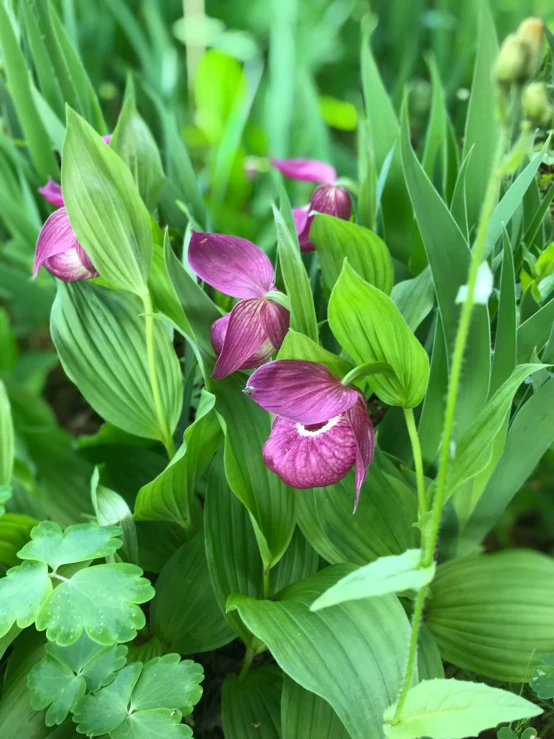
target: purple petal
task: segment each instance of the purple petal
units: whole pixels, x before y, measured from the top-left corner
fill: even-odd
[[[46,185],[38,189],[38,192],[48,201],[56,207],[63,207],[64,203],[62,192],[61,185],[49,178]]]
[[[314,251],[315,249],[309,238],[309,233],[313,217],[308,215],[310,210],[310,205],[291,209],[299,242],[300,250],[304,252]]]
[[[285,176],[297,180],[333,184],[337,178],[336,170],[329,164],[318,160],[300,159],[270,159],[272,165],[280,171]]]
[[[109,134],[101,137],[104,142],[109,145],[112,138],[113,134]]]
[[[292,421],[304,424],[315,424],[322,423],[346,411],[354,405],[358,398],[358,391],[347,387],[322,364],[299,360],[276,360],[261,367],[249,378],[246,390],[258,405],[273,414],[282,416]]]
[[[354,513],[358,505],[360,490],[367,475],[367,468],[373,461],[375,442],[375,437],[371,419],[368,412],[365,399],[360,393],[357,403],[345,413],[346,417],[351,426],[356,442],[356,465],[355,476],[356,494],[354,508]]]
[[[65,208],[61,208],[49,216],[42,229],[37,240],[33,277],[37,275],[39,269],[43,264],[52,274],[66,282],[71,282],[98,276],[98,272],[94,268],[90,259],[77,240],[69,222]]]
[[[270,300],[265,300],[261,313],[261,321],[266,337],[271,343],[275,351],[279,349],[289,328],[290,322],[290,313],[285,307],[274,301]]]
[[[200,278],[219,291],[236,298],[252,298],[263,297],[273,288],[274,270],[269,258],[259,247],[247,240],[238,237],[193,231],[189,246],[188,254],[189,264]]]
[[[315,211],[333,216],[345,220],[349,220],[352,212],[352,203],[350,195],[346,189],[330,185],[321,185],[315,189],[312,195],[310,203],[310,211]]]
[[[263,344],[238,368],[241,369],[250,369],[261,366],[275,353],[276,349],[269,340],[265,340]],[[211,339],[212,345],[218,357],[222,350],[227,332],[231,313],[228,313],[213,323],[211,329]]]
[[[241,301],[231,310],[222,347],[212,375],[213,379],[220,379],[227,376],[247,363],[254,353],[262,347],[267,340],[260,316],[265,300],[257,298]]]
[[[343,414],[331,419],[325,423],[305,426],[281,417],[275,418],[270,435],[263,448],[262,454],[265,464],[288,484],[296,488],[324,487],[336,483],[346,475],[356,462],[357,446],[351,424]]]

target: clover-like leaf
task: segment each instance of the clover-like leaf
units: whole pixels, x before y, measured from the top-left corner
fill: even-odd
[[[203,668],[190,660],[181,661],[178,654],[171,654],[148,661],[144,666],[141,662],[130,663],[119,672],[114,681],[94,694],[82,696],[75,707],[74,719],[79,725],[77,731],[91,737],[109,733],[112,739],[153,739],[160,736],[166,739],[180,739],[192,736],[190,728],[180,723],[183,714],[190,713],[202,694],[202,689],[199,684],[203,677]]]
[[[36,710],[41,710],[49,706],[45,720],[47,726],[63,723],[79,698],[87,692],[95,691],[112,681],[116,672],[124,666],[128,649],[123,645],[104,647],[92,641],[84,632],[76,643],[68,647],[62,647],[54,643],[47,643],[45,656],[30,670],[28,677],[28,686],[32,692],[31,705]]]
[[[48,574],[46,564],[39,562],[24,562],[23,564],[9,569],[6,577],[0,579],[0,637],[6,635],[15,622],[21,628],[25,628],[34,622],[41,607],[49,597],[52,591],[52,584]]]
[[[55,590],[51,597],[42,607],[37,617],[36,627],[39,631],[47,629],[46,637],[62,646],[69,646],[78,640],[84,629],[91,639],[105,646],[120,642],[130,641],[145,624],[145,616],[138,605],[152,599],[154,590],[148,581],[141,577],[143,571],[135,565],[118,563],[97,565],[83,569],[74,574],[70,580],[64,580]]]
[[[17,553],[21,559],[34,560],[46,563],[55,571],[60,565],[81,562],[111,555],[122,546],[121,540],[116,538],[121,534],[121,529],[116,526],[107,526],[101,527],[91,524],[80,524],[67,527],[64,532],[57,523],[50,521],[43,521],[31,531],[31,540]]]
[[[541,655],[542,662],[535,669],[532,677],[530,681],[530,686],[539,698],[547,700],[554,698],[554,654]]]
[[[4,505],[11,497],[12,493],[12,489],[10,485],[0,485],[0,515],[4,514],[6,510]]]

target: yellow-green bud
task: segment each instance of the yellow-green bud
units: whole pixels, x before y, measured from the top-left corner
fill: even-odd
[[[535,82],[529,85],[524,89],[522,97],[522,106],[525,117],[532,122],[535,127],[546,126],[551,121],[553,113],[552,105],[550,103],[545,83]]]
[[[534,78],[537,73],[541,63],[544,32],[544,24],[542,20],[538,18],[531,17],[524,20],[520,25],[517,31],[517,35],[527,46],[529,54],[529,75],[528,79]]]
[[[507,36],[500,49],[496,69],[496,79],[501,85],[524,84],[533,79],[537,72],[540,64],[544,25],[540,19],[534,18],[529,18],[521,23],[516,33]]]

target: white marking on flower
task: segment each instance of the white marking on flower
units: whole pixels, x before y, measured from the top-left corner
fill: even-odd
[[[296,427],[299,434],[304,437],[316,437],[331,430],[342,418],[342,414],[332,418],[324,424],[321,428],[314,430],[309,430],[303,425],[299,423],[296,424]]]

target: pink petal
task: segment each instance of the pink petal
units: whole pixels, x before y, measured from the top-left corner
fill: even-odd
[[[254,353],[262,347],[267,340],[260,316],[265,300],[257,298],[240,301],[231,311],[222,347],[212,375],[213,379],[220,379],[227,376],[247,363]]]
[[[331,215],[344,220],[349,220],[352,212],[352,203],[350,195],[346,189],[330,185],[321,185],[314,190],[310,203],[310,211],[315,211],[326,214]]]
[[[291,209],[299,242],[300,250],[303,252],[308,252],[316,250],[309,239],[309,233],[311,225],[313,221],[313,216],[309,216],[310,205]]]
[[[346,412],[346,417],[351,426],[354,435],[356,440],[356,467],[355,474],[356,494],[354,508],[354,512],[356,511],[359,499],[360,489],[367,475],[367,468],[373,461],[375,442],[375,437],[371,419],[368,412],[365,398],[360,394],[358,400],[355,405]]]
[[[290,312],[283,306],[272,300],[265,300],[261,313],[261,321],[266,337],[271,343],[275,351],[279,349],[289,328],[290,322]]]
[[[38,189],[38,192],[48,201],[56,207],[63,207],[64,203],[61,186],[50,178],[49,178],[46,185]]]
[[[288,484],[296,488],[324,487],[336,483],[344,477],[356,462],[357,446],[351,424],[343,414],[331,419],[324,424],[317,424],[312,427],[302,425],[281,417],[275,418],[269,438],[264,445],[262,453],[265,464]]]
[[[356,403],[359,393],[355,390],[347,387],[322,364],[299,360],[277,360],[267,364],[255,371],[249,379],[246,390],[258,405],[273,414],[282,416],[292,421],[304,424],[315,424],[322,423],[346,411]]]
[[[112,138],[113,134],[109,134],[101,137],[104,142],[109,145]]]
[[[57,277],[67,282],[99,276],[90,259],[78,242],[69,222],[65,208],[61,208],[49,216],[42,228],[37,241],[35,256],[33,278],[37,275],[39,268],[44,264],[49,271]]]
[[[274,269],[268,256],[258,247],[250,241],[238,237],[193,231],[189,246],[188,254],[189,264],[200,278],[219,291],[236,298],[247,298],[264,297],[273,287]]]
[[[300,159],[270,159],[271,164],[280,171],[283,175],[292,179],[329,184],[333,184],[337,178],[336,170],[329,164],[318,160]]]

